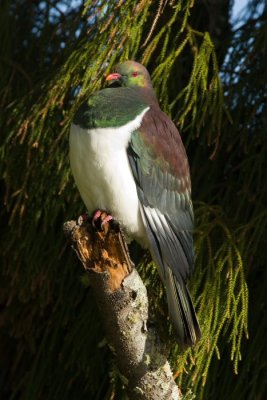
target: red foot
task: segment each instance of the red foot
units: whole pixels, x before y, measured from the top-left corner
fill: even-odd
[[[95,228],[96,227],[95,225],[97,221],[101,216],[101,212],[102,213],[100,210],[96,210],[93,215],[92,220],[92,224]]]
[[[97,229],[102,230],[104,229],[104,225],[110,221],[114,219],[113,218],[109,213],[108,215],[105,211],[97,210],[96,210],[93,215],[92,220],[92,225]]]
[[[102,221],[101,226],[102,230],[103,228],[103,226],[110,221],[114,219],[113,218],[109,213],[108,215],[106,215]]]

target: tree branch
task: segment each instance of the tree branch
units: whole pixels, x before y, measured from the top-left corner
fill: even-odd
[[[104,231],[96,231],[89,222],[84,222],[80,225],[73,221],[64,223],[64,231],[83,266],[90,276],[90,282],[100,310],[107,338],[112,349],[114,349],[121,374],[125,377],[128,383],[127,387],[129,398],[133,400],[180,400],[179,390],[172,376],[170,366],[167,360],[168,349],[159,339],[153,325],[149,323],[149,312],[147,292],[145,287],[130,259],[127,246],[124,241],[123,236],[118,226],[106,224]]]

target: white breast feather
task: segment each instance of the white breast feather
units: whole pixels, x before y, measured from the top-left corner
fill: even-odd
[[[136,187],[129,163],[126,151],[130,138],[132,132],[140,127],[143,117],[150,107],[148,107],[132,121],[119,128],[106,128],[84,129],[76,125],[71,125],[70,138],[70,156],[71,168],[78,188],[82,198],[90,214],[97,209],[106,210],[125,227],[129,235],[137,239],[142,240],[146,237],[145,230],[140,213],[139,204]]]

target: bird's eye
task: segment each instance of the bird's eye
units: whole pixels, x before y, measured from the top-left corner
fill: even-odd
[[[139,75],[140,74],[136,71],[135,70],[132,74],[133,77],[135,77]]]

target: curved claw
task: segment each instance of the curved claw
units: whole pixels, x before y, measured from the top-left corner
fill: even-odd
[[[77,223],[80,227],[85,221],[87,221],[89,217],[88,218],[88,214],[84,213],[86,214],[82,214],[78,217],[77,222]]]

